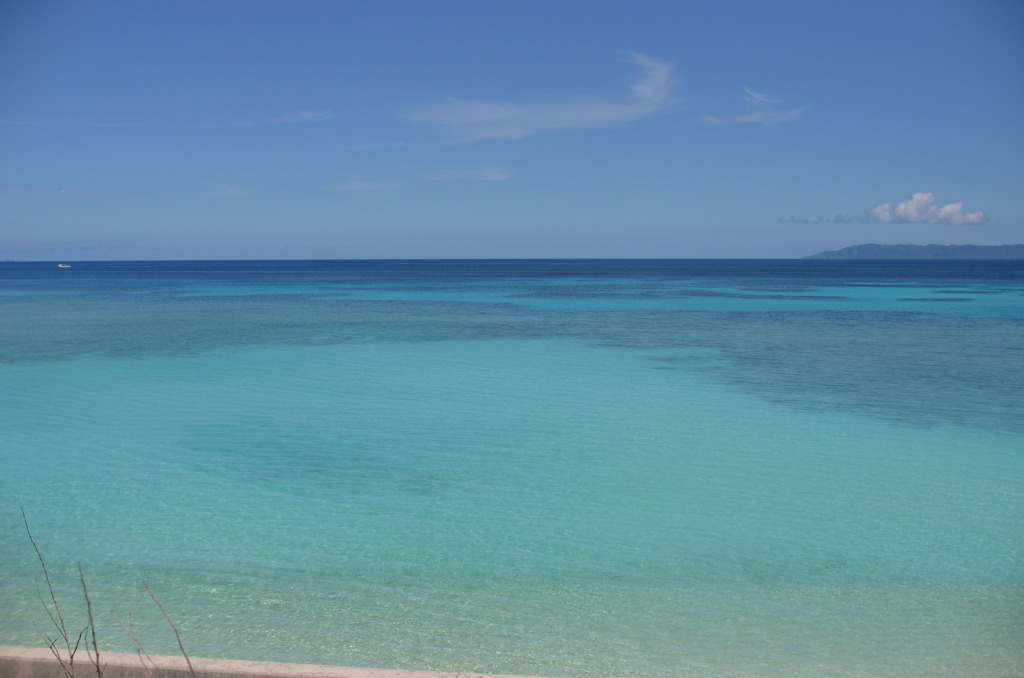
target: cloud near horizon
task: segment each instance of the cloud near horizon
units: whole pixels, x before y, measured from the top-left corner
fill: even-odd
[[[384,150],[402,148],[410,146],[409,142],[399,141],[394,142],[388,142],[368,143],[351,145],[344,147],[347,150],[359,151],[368,150]]]
[[[928,193],[915,193],[911,198],[894,205],[889,201],[864,211],[869,221],[880,223],[925,223],[954,225],[979,224],[989,220],[983,211],[964,213],[962,202],[950,203],[936,208],[934,194]]]
[[[255,189],[249,186],[225,185],[215,185],[202,192],[202,196],[216,198],[233,198],[251,195],[255,192]]]
[[[325,121],[333,118],[334,114],[333,110],[327,110],[323,111],[300,111],[295,113],[283,115],[265,122],[273,124],[280,124],[318,122]]]
[[[512,171],[506,168],[487,166],[476,169],[466,170],[445,170],[419,175],[418,180],[437,182],[454,181],[468,181],[487,182],[504,181],[512,178]],[[354,177],[343,183],[331,188],[336,191],[363,193],[375,193],[386,192],[402,188],[408,185],[410,181],[395,179],[365,180]]]
[[[796,120],[802,117],[806,110],[806,107],[792,108],[778,108],[779,104],[783,103],[781,100],[754,90],[748,87],[744,87],[745,94],[743,99],[752,110],[748,113],[723,116],[704,115],[699,119],[702,123],[710,125],[741,124],[759,124],[767,126],[775,126]]]
[[[624,124],[656,113],[670,106],[675,82],[673,65],[639,53],[630,52],[625,60],[638,67],[640,71],[631,82],[629,96],[618,100],[583,96],[557,97],[530,103],[471,100],[452,98],[417,106],[404,117],[414,123],[448,127],[460,141],[495,139],[513,140],[548,131],[602,127]]]
[[[126,127],[155,128],[170,127],[201,128],[243,127],[251,126],[321,122],[332,119],[334,115],[333,109],[322,111],[301,111],[281,115],[275,118],[256,120],[238,120],[230,122],[195,122],[173,121],[123,121],[119,122],[76,120],[52,120],[26,121],[0,120],[0,125],[37,126],[64,126],[110,128]]]
[[[843,224],[855,222],[856,219],[839,214],[834,217],[830,218],[819,216],[815,218],[804,218],[793,216],[786,218],[781,218],[777,219],[777,223],[782,224],[790,223],[807,224]]]
[[[510,179],[512,175],[512,171],[506,168],[494,167],[484,167],[474,170],[445,170],[423,175],[422,178],[427,180],[434,181],[466,180],[471,181],[501,181]]]
[[[355,179],[334,187],[334,190],[349,192],[368,193],[377,193],[393,190],[402,187],[405,182],[397,180],[387,179],[371,181],[366,181]]]

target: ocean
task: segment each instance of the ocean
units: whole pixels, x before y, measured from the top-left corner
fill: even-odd
[[[1021,262],[644,260],[453,261],[228,261],[0,263],[0,644],[40,645],[52,627],[41,602],[46,582],[21,518],[23,509],[73,628],[85,625],[78,563],[88,584],[102,650],[134,652],[129,626],[150,654],[177,654],[177,640],[141,583],[147,582],[175,622],[190,656],[582,678],[899,676],[1018,677],[1024,662],[1024,266]]]

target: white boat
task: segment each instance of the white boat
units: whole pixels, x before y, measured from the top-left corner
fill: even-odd
[[[58,264],[58,268],[71,268],[71,265],[69,264]]]

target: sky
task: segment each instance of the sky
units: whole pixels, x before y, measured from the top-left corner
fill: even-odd
[[[792,258],[857,244],[1007,244],[1024,242],[1024,4],[1018,0],[702,1],[516,0],[234,1],[0,0],[0,260],[496,258]]]

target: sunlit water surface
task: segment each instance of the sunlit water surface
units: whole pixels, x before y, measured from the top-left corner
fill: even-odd
[[[199,262],[0,264],[0,644],[40,645],[51,628],[36,590],[45,584],[18,507],[24,507],[68,617],[85,618],[76,563],[85,571],[103,649],[133,652],[129,624],[150,653],[175,654],[178,644],[140,582],[145,579],[171,614],[192,656],[574,677],[875,676],[1017,676],[1024,661],[1024,268],[1019,263],[979,262],[464,261],[460,262]]]

